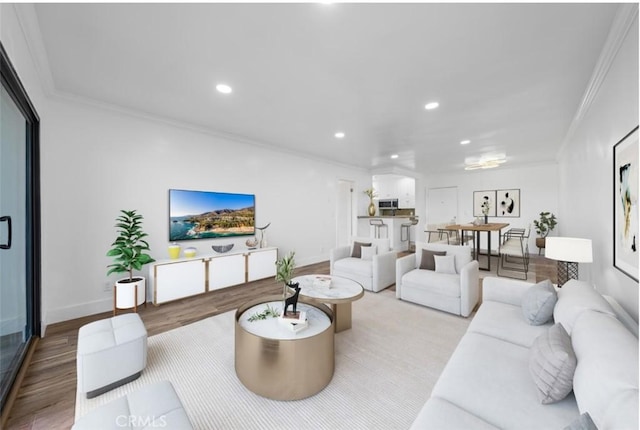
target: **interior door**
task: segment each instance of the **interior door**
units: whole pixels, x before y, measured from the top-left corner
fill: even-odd
[[[440,188],[432,188],[428,189],[427,204],[427,224],[457,223],[458,204],[457,187],[444,187]]]
[[[336,214],[336,246],[341,246],[349,244],[354,231],[353,204],[354,206],[353,189],[354,187],[353,182],[345,180],[338,180],[338,190]]]

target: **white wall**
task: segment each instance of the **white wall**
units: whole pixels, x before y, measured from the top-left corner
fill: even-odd
[[[589,109],[560,156],[560,212],[564,215],[559,232],[564,236],[590,238],[593,242],[593,264],[580,264],[580,277],[593,282],[598,290],[614,298],[638,321],[638,283],[613,267],[613,146],[639,123],[638,96],[639,91],[638,80],[638,18],[636,14],[635,20],[601,85]]]
[[[489,222],[502,222],[511,224],[508,228],[515,227],[527,228],[534,220],[539,218],[539,213],[543,211],[550,211],[556,215],[562,224],[562,215],[559,210],[558,203],[558,166],[554,164],[536,165],[514,168],[509,168],[507,163],[500,167],[489,170],[467,171],[462,170],[445,175],[440,174],[427,176],[422,190],[417,194],[426,195],[428,188],[457,187],[458,193],[458,212],[456,218],[459,223],[467,223],[474,220],[473,211],[473,192],[483,190],[520,189],[520,217],[516,218],[502,217],[489,217]],[[529,251],[536,254],[535,239],[536,235],[533,229],[529,241]],[[492,238],[492,249],[497,252],[498,240],[496,232]],[[481,234],[481,248],[486,249],[486,234]],[[426,240],[423,233],[419,240]],[[556,235],[555,229],[550,235]],[[428,207],[426,210],[428,219]]]

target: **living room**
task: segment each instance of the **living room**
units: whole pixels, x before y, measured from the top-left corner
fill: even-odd
[[[1,4],[1,41],[41,119],[40,133],[42,260],[41,310],[42,332],[51,324],[108,311],[112,309],[112,291],[108,288],[116,277],[106,278],[107,250],[113,239],[115,218],[120,209],[137,209],[143,216],[152,254],[158,259],[167,258],[168,189],[202,190],[256,194],[256,226],[271,224],[267,232],[270,245],[278,246],[280,256],[295,250],[299,267],[328,261],[329,250],[336,246],[335,222],[339,180],[353,183],[356,215],[365,215],[369,198],[362,192],[370,186],[373,173],[403,173],[416,178],[416,213],[422,221],[427,219],[426,197],[428,189],[455,186],[459,197],[458,220],[472,220],[472,192],[477,190],[513,188],[522,190],[522,217],[516,221],[524,228],[544,209],[555,213],[560,220],[555,236],[590,238],[593,243],[593,263],[580,265],[580,279],[594,284],[601,293],[613,296],[637,322],[638,318],[638,283],[613,266],[613,146],[638,125],[638,28],[637,7],[622,8],[601,40],[602,48],[584,74],[584,85],[572,101],[571,117],[562,119],[555,152],[540,161],[506,164],[491,170],[412,171],[404,165],[363,166],[349,163],[360,156],[342,142],[327,140],[333,151],[341,153],[341,161],[327,160],[311,152],[302,153],[242,135],[242,130],[211,130],[177,118],[169,119],[72,94],[60,88],[64,83],[47,81],[44,45],[33,40],[39,32],[35,5]],[[208,253],[211,245],[220,242],[212,240],[196,245],[199,253]],[[153,103],[153,94],[143,94],[143,103]],[[129,66],[122,64],[122,72],[125,77]],[[537,157],[536,148],[531,148],[531,157]],[[236,239],[236,246],[243,246],[244,240]]]

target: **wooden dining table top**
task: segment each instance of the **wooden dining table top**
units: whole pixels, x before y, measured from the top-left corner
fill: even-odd
[[[473,224],[456,224],[448,225],[444,228],[447,230],[452,230],[475,231],[499,231],[506,227],[510,225],[509,223],[488,223],[486,224],[475,225]]]

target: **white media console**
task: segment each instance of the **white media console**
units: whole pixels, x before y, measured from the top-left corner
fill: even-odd
[[[275,277],[278,248],[269,247],[254,249],[241,249],[223,254],[206,255],[197,257],[158,261],[150,265],[149,269],[152,297],[150,298],[155,305],[215,290],[270,277]]]

